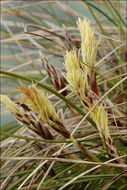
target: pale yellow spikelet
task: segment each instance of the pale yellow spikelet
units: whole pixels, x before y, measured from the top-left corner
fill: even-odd
[[[85,20],[87,19],[82,20],[80,17],[77,22],[77,24],[81,34],[81,49],[83,61],[84,62],[90,66],[90,67],[94,67],[94,66],[96,59],[96,54],[97,52],[95,43],[95,39],[94,32],[90,25],[90,21]],[[86,70],[90,70],[87,66],[86,69]]]
[[[107,140],[108,136],[109,138],[110,136],[108,125],[108,123],[107,110],[106,112],[102,103],[100,106],[96,106],[91,112],[90,115],[94,122],[95,122],[99,132],[100,132],[100,136],[103,138],[104,136]],[[92,104],[91,107],[92,109]]]
[[[28,106],[29,107],[33,110],[40,115],[40,116],[46,123],[51,124],[52,124],[52,120],[60,120],[52,104],[48,99],[48,96],[44,94],[45,93],[41,90],[38,90],[35,85],[31,86],[23,86],[21,89],[24,94],[24,96],[26,103]]]
[[[9,110],[18,120],[24,124],[28,125],[29,124],[30,124],[26,116],[25,117],[26,113],[25,110],[20,106],[13,101],[5,95],[1,95],[1,102],[5,104]]]
[[[17,110],[17,105],[9,98],[5,95],[0,95],[1,98],[1,102],[7,106],[9,110],[12,114],[15,114]]]
[[[115,146],[112,138],[111,138],[108,126],[108,121],[107,110],[106,112],[102,103],[100,106],[96,106],[91,112],[91,114],[90,112],[91,117],[96,124],[98,130],[101,138],[102,138],[103,143],[106,148],[108,153],[111,156],[109,157],[116,158],[120,156],[120,155]],[[122,158],[119,158],[115,161],[120,164],[124,164],[124,162]]]
[[[65,64],[67,71],[71,71],[71,69],[79,70],[80,68],[79,64],[79,60],[76,49],[72,49],[74,50],[68,51],[66,52],[65,59]],[[70,62],[69,64],[67,63]]]
[[[29,108],[30,108],[34,111],[39,114],[40,118],[46,122],[48,124],[54,129],[65,137],[68,138],[70,138],[70,134],[69,133],[64,126],[62,121],[56,112],[50,100],[48,100],[48,96],[44,94],[45,93],[41,90],[38,90],[35,85],[31,85],[33,86],[22,86],[21,90],[24,94],[25,103],[27,104]]]
[[[88,88],[88,83],[86,73],[85,74],[81,68],[80,69],[79,59],[77,53],[77,52],[74,48],[73,50],[66,53],[65,58],[65,66],[67,71],[66,80],[67,80],[72,91],[81,96],[81,98],[84,98],[85,94],[85,89]]]

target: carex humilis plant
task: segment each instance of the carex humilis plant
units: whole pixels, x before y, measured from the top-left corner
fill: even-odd
[[[30,14],[28,20],[34,24],[25,25],[25,37],[18,35],[14,38],[8,40],[15,40],[29,61],[23,64],[24,66],[15,67],[7,71],[2,70],[1,73],[2,80],[10,78],[10,83],[16,81],[13,85],[13,92],[9,93],[10,86],[7,91],[3,91],[1,97],[2,107],[5,111],[4,103],[14,117],[13,123],[9,125],[7,129],[1,131],[2,139],[2,158],[1,167],[2,171],[1,184],[1,189],[89,189],[121,189],[126,189],[125,179],[126,169],[125,151],[124,147],[126,143],[125,124],[125,78],[125,58],[126,58],[124,37],[125,31],[125,26],[124,17],[119,14],[118,10],[115,6],[119,3],[109,2],[93,3],[89,1],[79,1],[78,3],[88,10],[93,17],[95,22],[91,22],[75,11],[64,2],[56,2],[59,9],[63,8],[67,15],[71,13],[75,19],[66,25],[66,17],[61,28],[56,23],[50,24],[50,18],[56,18],[57,22],[62,21],[61,16],[58,21],[53,12],[47,17],[48,10],[44,9],[46,23],[41,24],[37,17],[44,15],[37,13],[34,16]],[[18,74],[12,71],[24,68],[29,63],[32,67]],[[12,9],[8,14],[16,14],[18,18],[25,19],[23,15]],[[98,21],[104,18],[111,24],[108,26]],[[5,21],[4,26],[11,36],[13,34],[13,29],[11,33]],[[109,15],[97,5],[105,6],[107,11],[111,13]],[[27,50],[31,48],[31,53],[22,50],[26,46]],[[17,59],[20,60],[22,55],[16,55]],[[96,17],[97,12],[103,17]],[[119,28],[119,39],[116,28]],[[32,60],[35,54],[38,59]],[[54,1],[48,3],[54,6]],[[27,4],[22,4],[22,8]],[[118,66],[114,66],[117,62]],[[16,92],[17,95],[13,97]]]

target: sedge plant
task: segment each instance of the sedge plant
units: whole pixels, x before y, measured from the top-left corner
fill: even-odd
[[[18,131],[17,122],[13,121],[14,123],[2,127],[1,133],[5,140],[1,142],[2,152],[2,174],[1,179],[2,189],[60,189],[68,188],[81,189],[105,189],[110,186],[113,189],[118,188],[122,189],[126,188],[124,180],[125,172],[124,145],[126,145],[125,134],[125,104],[124,100],[125,90],[125,83],[121,81],[125,75],[125,60],[126,56],[124,39],[125,29],[124,3],[118,2],[113,3],[83,1],[74,2],[79,5],[84,8],[85,15],[81,14],[70,6],[73,2],[68,2],[70,3],[56,1],[52,2],[43,2],[29,3],[27,2],[21,3],[5,2],[8,8],[4,8],[2,14],[2,35],[3,37],[2,42],[6,42],[14,50],[10,42],[13,42],[21,52],[14,51],[14,55],[6,54],[2,59],[12,64],[5,69],[5,64],[2,65],[1,75],[2,79],[2,83],[6,82],[6,86],[3,90],[2,94],[8,94],[1,96],[1,102],[7,106],[9,110],[20,123],[20,129]],[[88,9],[93,18],[96,31],[95,33],[89,21],[77,17],[87,17]],[[19,30],[12,30],[12,24],[14,28],[21,24],[19,18],[25,25],[25,35],[23,37]],[[101,94],[109,90],[108,97],[113,104],[107,104],[106,100],[102,101]],[[55,11],[50,10],[50,7],[59,11],[64,12],[66,16],[62,18],[55,15]],[[37,57],[39,48],[43,55],[39,61]],[[19,23],[15,25],[12,21],[11,13]],[[18,82],[23,83],[19,91],[15,90],[15,86],[19,86]],[[65,147],[60,154],[55,154],[62,149],[61,144],[65,143]],[[18,96],[12,99],[12,96],[20,93],[22,94],[21,98]],[[110,89],[120,82],[118,88]],[[12,63],[16,57],[16,67]],[[96,40],[101,33],[101,40]],[[61,108],[63,112],[62,118],[60,112]],[[65,63],[60,67],[61,62]],[[13,137],[6,139],[6,136]],[[11,85],[7,86],[11,80]],[[48,96],[45,91],[49,91]],[[33,137],[38,137],[32,139],[29,135]],[[36,35],[38,38],[35,43]],[[49,96],[50,92],[54,95]],[[30,83],[30,86],[24,85]],[[59,27],[64,24],[63,28]],[[7,22],[6,18],[11,22]],[[28,24],[26,27],[26,19]],[[29,32],[31,28],[33,32]],[[32,7],[32,12],[29,8]],[[19,68],[19,73],[16,72]],[[51,5],[46,8],[48,4]],[[85,119],[85,112],[87,116]],[[55,66],[59,63],[58,67]],[[115,161],[116,163],[110,164]]]
[[[80,57],[79,53],[80,52],[75,49],[72,50],[67,52],[65,56],[65,65],[67,72],[66,76],[66,80],[67,80],[71,90],[79,96],[84,107],[89,111],[91,110],[90,115],[93,120],[96,124],[98,131],[103,142],[106,148],[108,153],[112,158],[116,158],[119,157],[119,153],[116,148],[110,134],[108,126],[108,116],[107,112],[104,107],[103,103],[99,104],[101,105],[96,105],[97,101],[96,97],[98,94],[96,82],[96,78],[95,74],[92,69],[94,66],[96,62],[96,58],[98,42],[96,44],[95,41],[94,32],[90,25],[90,22],[86,20],[81,20],[80,17],[77,23],[77,24],[81,34],[81,53],[83,62],[80,61]],[[117,159],[116,162],[120,163],[124,163],[122,159]],[[91,67],[87,67],[86,64],[89,66]],[[85,65],[83,63],[84,61]],[[92,76],[94,75],[95,77]],[[96,87],[94,88],[91,87]]]

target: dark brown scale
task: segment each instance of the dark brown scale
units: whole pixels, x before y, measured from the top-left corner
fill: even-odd
[[[29,125],[29,122],[27,122],[24,120],[22,120],[23,123],[27,125]]]
[[[49,131],[50,130],[46,129],[46,139],[53,140],[55,139]]]
[[[64,126],[60,121],[57,120],[53,122],[55,123],[60,127],[57,129],[56,130],[60,132],[64,137],[69,138],[70,136],[69,132],[68,132]]]
[[[85,96],[87,97],[88,96],[88,92],[86,88],[85,90]]]
[[[35,122],[31,120],[30,119],[30,123],[34,126],[36,127]]]
[[[18,105],[20,105],[20,102],[16,102],[18,101],[14,102]]]
[[[16,113],[16,116],[20,118],[22,118],[22,116],[18,113]]]
[[[56,123],[64,128],[63,124],[58,120],[55,120],[54,123]]]
[[[68,91],[66,90],[62,92],[62,95],[65,96],[68,94]]]
[[[123,127],[123,124],[119,121],[117,121],[113,122],[115,121],[111,122],[111,125],[115,125],[117,122],[117,124],[119,127]]]
[[[83,104],[87,107],[88,107],[88,104],[83,100],[82,99]]]
[[[30,117],[26,114],[23,115],[27,118],[28,118]]]
[[[65,87],[64,81],[63,78],[60,77],[61,89]],[[65,90],[61,93],[65,96],[69,93],[67,92],[69,91]]]
[[[42,138],[46,139],[53,140],[54,138],[47,128],[42,126],[42,124],[38,121],[37,127],[39,128],[40,133],[39,134]]]
[[[92,91],[97,95],[99,95],[98,92],[96,78],[96,73],[93,71],[91,71],[91,79],[90,86]]]
[[[25,110],[30,111],[31,111],[30,107],[29,109],[28,106],[24,104],[20,104],[20,106],[24,108]]]
[[[90,101],[91,105],[93,101],[91,96],[90,98],[89,96]]]
[[[55,78],[54,80],[55,82],[55,86],[57,90],[60,90],[58,79],[59,78]]]
[[[15,116],[18,120],[22,122],[22,117],[20,118],[17,116]]]
[[[87,77],[88,83],[90,86],[90,79],[88,74]]]
[[[35,111],[35,115],[38,116],[38,115]]]
[[[53,70],[54,74],[56,74],[57,76],[57,74],[56,70],[52,64],[51,65],[51,66]]]
[[[52,122],[53,120],[53,119],[50,115],[49,118]]]
[[[48,69],[47,71],[48,74],[51,78],[51,75]]]
[[[46,173],[49,167],[49,165],[47,163],[43,165],[43,169]],[[50,176],[53,177],[56,175],[55,171],[51,168],[50,172],[49,173]]]
[[[31,117],[35,120],[36,120],[34,116],[31,114]]]
[[[46,64],[47,67],[50,71],[50,68],[48,64]]]
[[[61,89],[65,87],[64,82],[62,77],[58,78],[60,79]]]
[[[47,69],[46,67],[46,69],[49,76],[50,78],[51,76],[51,74],[49,65],[46,64]]]
[[[60,129],[56,129],[53,125],[52,128],[54,128],[54,130],[58,132],[66,138],[69,139],[70,137],[70,136],[69,132],[65,129],[67,131],[61,131]]]
[[[40,127],[41,129],[42,125],[38,120],[38,125],[37,123],[38,127]]]
[[[45,130],[39,121],[38,122],[36,125],[38,130],[38,133],[42,138],[47,139],[48,139],[46,134]]]
[[[113,154],[115,152],[112,150],[110,150],[110,153]]]
[[[112,142],[110,138],[108,138],[108,141],[111,146],[112,144]]]
[[[16,119],[20,121],[21,122],[22,122],[22,118],[21,120],[18,116],[15,115]]]
[[[105,106],[105,105],[102,101],[102,105]]]
[[[117,151],[118,156],[120,156],[120,153]]]
[[[79,65],[82,70],[83,70],[83,68],[80,62],[79,61]]]

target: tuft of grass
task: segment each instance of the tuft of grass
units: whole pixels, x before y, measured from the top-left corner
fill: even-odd
[[[126,67],[126,18],[125,1],[88,1],[81,0],[77,1],[1,1],[2,8],[1,12],[2,20],[1,32],[2,36],[1,63],[1,97],[6,94],[15,104],[15,109],[11,110],[16,117],[21,122],[17,122],[4,105],[1,105],[1,173],[0,181],[2,190],[27,189],[52,189],[56,190],[69,189],[99,190],[114,189],[123,190],[127,188],[126,179],[126,147],[127,143],[126,138]],[[95,55],[91,62],[88,51],[85,47],[87,43],[87,49],[92,50],[86,38],[87,34],[81,36],[76,23],[79,17],[90,21],[92,30],[94,30],[95,43],[99,40],[98,46],[93,48]],[[42,115],[37,111],[36,106],[29,108],[29,97],[24,98],[19,88],[25,86],[30,89],[36,84],[37,91],[33,95],[36,100],[39,91],[43,90],[47,97],[41,96],[45,102],[38,104],[44,112]],[[73,78],[72,74],[73,68],[73,60],[71,66],[68,71],[65,63],[67,58],[67,49],[69,54],[74,49],[77,53],[80,64],[76,66],[75,73],[81,73]],[[83,90],[77,81],[70,82],[70,79],[81,79]],[[86,50],[85,54],[80,55],[84,48]],[[50,101],[50,106],[45,108]],[[93,33],[89,30],[92,38]]]

